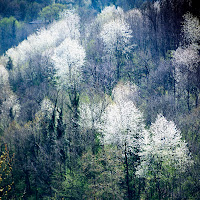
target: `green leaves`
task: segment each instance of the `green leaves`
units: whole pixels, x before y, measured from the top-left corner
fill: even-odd
[[[59,18],[60,11],[61,13],[65,8],[66,10],[66,6],[61,4],[54,4],[50,5],[46,7],[45,6],[39,14],[39,16],[47,22],[51,23],[52,22],[55,20],[58,20]]]

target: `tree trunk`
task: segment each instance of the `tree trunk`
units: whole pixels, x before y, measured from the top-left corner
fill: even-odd
[[[26,194],[29,196],[31,193],[31,187],[29,178],[29,174],[28,170],[24,170],[25,176],[25,180],[26,190]]]
[[[126,172],[126,179],[127,189],[128,195],[128,199],[131,200],[131,197],[129,183],[129,176],[128,161],[127,154],[126,141],[125,143],[125,158]]]
[[[188,111],[190,111],[190,92],[188,87],[187,89],[187,103]]]
[[[174,74],[173,87],[173,92],[174,106],[174,113],[176,113],[176,82],[175,75],[176,77],[175,66],[174,68],[173,71],[174,69]]]

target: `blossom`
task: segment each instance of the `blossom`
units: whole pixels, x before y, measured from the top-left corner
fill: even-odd
[[[0,65],[0,85],[7,85],[8,84],[8,80],[9,76],[8,72],[3,65]]]
[[[53,103],[47,98],[44,98],[41,103],[41,112],[43,116],[46,116],[51,117],[53,113],[54,107]]]
[[[124,53],[126,53],[130,51],[131,47],[130,43],[131,35],[132,31],[130,30],[129,26],[125,21],[118,19],[114,20],[113,20],[103,25],[103,26],[102,30],[100,34],[100,39],[101,37],[105,46],[105,51],[112,53],[116,51],[121,51]]]
[[[198,18],[194,16],[190,13],[189,12],[187,13],[183,16],[184,20],[182,27],[182,31],[184,35],[185,40],[189,43],[191,44],[192,43],[197,43],[200,39],[200,22]]]
[[[18,46],[10,49],[6,52],[6,55],[11,58],[15,67],[23,65],[26,65],[28,61],[35,58],[36,55],[42,56],[41,55],[45,54],[45,52],[55,48],[61,44],[66,38],[70,38],[74,40],[79,40],[80,34],[79,27],[80,29],[79,20],[79,16],[72,10],[68,11],[66,11],[62,13],[59,21],[56,21],[48,26],[47,28],[43,28],[35,33],[31,35],[25,40],[21,42]]]
[[[80,68],[84,65],[85,59],[86,54],[84,48],[79,44],[77,40],[73,40],[69,38],[66,38],[54,51],[54,55],[52,56],[52,60],[54,64],[57,71],[57,76],[62,79],[60,79],[60,83],[66,83],[66,81],[69,81],[74,80],[78,81],[78,79],[81,75],[82,69]]]
[[[129,150],[133,150],[135,148],[139,148],[140,137],[142,136],[141,132],[143,131],[144,127],[143,118],[142,113],[138,110],[133,102],[128,97],[130,93],[131,90],[129,90],[126,84],[119,83],[121,84],[117,85],[113,92],[114,92],[114,98],[113,103],[108,106],[102,116],[102,119],[101,130],[104,135],[104,143],[110,144],[116,144],[120,146],[122,146],[126,144],[128,146]],[[123,89],[123,88],[127,88],[124,93],[120,94],[119,90],[120,91],[124,90]],[[122,95],[125,94],[124,96]]]
[[[124,10],[123,12],[122,8],[118,7],[117,8],[113,5],[114,6],[108,6],[103,9],[100,14],[99,13],[96,19],[96,23],[100,24],[102,26],[104,24],[109,22],[110,21],[121,18],[124,18]]]
[[[191,156],[187,147],[187,143],[182,139],[180,130],[177,129],[175,124],[171,121],[166,120],[164,116],[158,115],[156,120],[151,126],[149,130],[144,131],[141,144],[141,149],[139,155],[142,163],[138,166],[136,174],[142,177],[146,177],[149,171],[153,171],[155,167],[157,171],[162,169],[158,169],[156,163],[160,163],[164,169],[170,167],[176,170],[181,171],[185,171],[187,166],[191,165],[193,162]]]

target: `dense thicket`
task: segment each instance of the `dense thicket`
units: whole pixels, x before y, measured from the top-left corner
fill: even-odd
[[[200,109],[199,105],[200,85],[200,31],[199,10],[196,1],[189,0],[131,1],[96,0],[88,1],[44,1],[40,0],[32,1],[0,0],[1,15],[0,26],[1,50],[0,81],[0,199],[125,199],[129,200],[136,199],[198,199],[200,195],[200,152],[199,123]]]

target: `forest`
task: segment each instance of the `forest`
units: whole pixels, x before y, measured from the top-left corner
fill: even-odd
[[[197,0],[0,0],[0,200],[146,200],[200,200],[200,57],[200,7]]]

